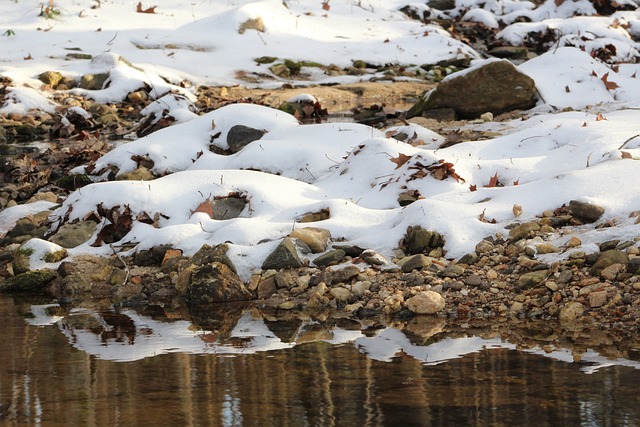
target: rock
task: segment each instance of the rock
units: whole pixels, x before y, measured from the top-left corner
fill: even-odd
[[[265,260],[262,265],[263,270],[271,269],[294,268],[299,268],[303,266],[303,263],[299,257],[293,241],[290,237],[286,237]]]
[[[437,292],[428,290],[420,292],[414,296],[406,300],[406,305],[408,309],[417,314],[434,314],[444,309],[445,305],[445,299]]]
[[[345,252],[339,249],[334,249],[314,259],[313,262],[316,266],[326,266],[338,263],[342,261],[346,255]]]
[[[455,1],[453,0],[428,0],[427,5],[431,8],[443,11],[453,9],[455,6]]]
[[[543,270],[538,270],[523,274],[519,279],[519,284],[520,288],[528,289],[533,287],[540,283],[547,278],[549,271],[545,269]]]
[[[80,83],[80,88],[88,90],[98,90],[102,89],[105,83],[109,77],[109,73],[99,73],[97,74],[86,74],[82,76]]]
[[[575,200],[571,200],[569,204],[569,208],[573,216],[577,218],[586,223],[591,223],[596,221],[603,215],[605,210],[601,207],[593,204],[582,202]]]
[[[168,244],[164,244],[155,246],[148,250],[141,250],[135,253],[134,258],[134,264],[138,266],[146,266],[161,265],[167,250],[171,249],[173,247]]]
[[[529,223],[524,223],[517,226],[509,230],[509,240],[513,242],[531,237],[535,232],[540,230],[540,225],[536,222],[527,222]]]
[[[304,213],[300,218],[296,221],[300,223],[317,222],[322,221],[330,218],[330,211],[327,209],[323,209],[317,212]]]
[[[245,197],[225,197],[224,198],[214,199],[211,205],[212,207],[213,219],[218,220],[225,220],[238,218],[245,208],[247,202]]]
[[[640,274],[640,257],[636,257],[630,259],[627,265],[627,272],[633,275],[637,275]]]
[[[483,278],[480,275],[476,274],[470,274],[470,275],[464,278],[464,281],[465,285],[469,286],[474,287],[482,286],[485,282]]]
[[[538,254],[543,254],[556,253],[560,251],[560,249],[556,246],[552,244],[548,243],[543,243],[536,246],[536,250]]]
[[[193,256],[191,260],[192,263],[198,266],[209,264],[213,262],[220,262],[228,266],[233,272],[237,274],[237,271],[235,266],[227,254],[229,247],[225,242],[214,246],[213,247],[207,244],[203,245]]]
[[[566,244],[568,248],[572,248],[580,246],[582,244],[581,240],[577,237],[576,236],[572,236]]]
[[[97,223],[90,221],[82,221],[73,224],[67,223],[61,226],[55,234],[48,239],[48,240],[65,248],[74,248],[88,241],[93,235],[97,227]]]
[[[625,265],[620,263],[616,263],[602,269],[599,275],[606,280],[612,281],[616,280],[617,276],[625,271]]]
[[[276,293],[277,289],[276,283],[275,276],[273,276],[259,282],[257,289],[257,294],[258,298],[263,299],[267,298]]]
[[[514,313],[516,313],[521,312],[524,308],[523,302],[515,301],[511,304],[510,309],[510,311]]]
[[[296,280],[290,271],[286,271],[282,270],[277,272],[274,277],[276,282],[277,288],[283,288],[290,289],[298,284]]]
[[[590,274],[594,276],[598,276],[601,274],[602,270],[614,264],[622,264],[626,266],[628,262],[628,255],[624,252],[616,249],[612,249],[604,252],[599,256],[597,260],[593,265],[590,270]]]
[[[450,264],[446,266],[442,272],[443,277],[455,278],[460,276],[465,273],[465,268],[459,265],[455,264]]]
[[[475,251],[477,255],[483,255],[487,254],[491,252],[495,249],[495,245],[493,243],[486,240],[481,240],[475,247]]]
[[[460,258],[457,263],[460,264],[472,265],[478,262],[479,260],[478,254],[477,256],[476,253],[468,253]]]
[[[585,308],[581,303],[574,301],[568,303],[560,309],[559,314],[559,318],[560,322],[564,323],[568,323],[574,321],[579,317],[583,315]]]
[[[299,228],[293,231],[289,235],[289,237],[299,239],[309,246],[309,247],[313,253],[319,253],[323,252],[327,249],[331,236],[330,230],[314,227],[306,227],[304,228]]]
[[[50,86],[51,88],[55,88],[63,79],[62,74],[56,71],[45,71],[38,76],[38,79],[45,84]]]
[[[358,275],[361,271],[359,267],[352,265],[332,271],[332,278],[331,283],[335,284],[336,283],[348,283],[352,279]]]
[[[364,261],[371,265],[384,265],[388,264],[388,260],[384,256],[373,250],[369,249],[362,252],[360,256],[362,259]]]
[[[43,238],[48,231],[47,227],[41,225],[32,221],[32,220],[27,218],[23,218],[18,220],[13,228],[7,233],[6,238],[13,241],[19,238],[20,242],[21,243],[31,238]]]
[[[225,264],[218,262],[215,262],[196,268],[192,274],[191,282],[187,290],[186,299],[192,305],[199,305],[222,302],[242,301],[251,300],[252,296],[238,276]]]
[[[28,271],[6,279],[2,282],[0,282],[0,292],[39,292],[56,278],[56,273],[49,270],[38,270],[34,271]]]
[[[607,301],[608,300],[607,291],[603,290],[601,291],[591,292],[587,297],[589,305],[592,308],[603,306]]]
[[[361,256],[364,251],[364,249],[358,246],[348,245],[332,245],[333,249],[339,249],[343,250],[346,254],[346,255],[354,258],[357,257]]]
[[[115,178],[120,181],[126,180],[135,181],[150,181],[156,178],[150,170],[143,166],[139,166],[138,168],[133,171],[122,173]]]
[[[62,177],[57,181],[57,185],[62,188],[69,190],[75,190],[82,187],[92,183],[92,182],[88,175],[84,174],[69,174]]]
[[[59,288],[62,295],[70,296],[79,295],[84,293],[91,292],[92,288],[92,284],[84,274],[74,273],[64,277],[59,284]]]
[[[533,79],[521,72],[510,62],[506,60],[496,60],[482,65],[473,69],[454,74],[440,83],[437,88],[427,93],[424,98],[411,108],[407,113],[408,118],[422,115],[424,111],[442,108],[453,108],[461,118],[478,118],[482,113],[490,112],[496,115],[518,109],[529,109],[535,105],[536,88]]]
[[[347,289],[340,287],[337,287],[330,289],[329,294],[335,299],[339,301],[345,302],[348,301],[349,297],[351,296],[351,292]]]
[[[422,227],[418,226],[414,227],[410,227],[405,241],[405,245],[409,253],[414,254],[422,253],[429,250],[444,246],[444,241],[442,237],[439,233],[423,229]]]
[[[235,125],[229,129],[227,136],[227,144],[231,153],[236,153],[252,142],[261,139],[267,132],[263,130],[256,129],[245,125]]]
[[[616,239],[614,240],[610,240],[602,243],[598,245],[600,252],[604,252],[608,250],[615,249],[621,249],[617,247],[619,246],[620,240]]]
[[[414,270],[420,270],[430,266],[432,262],[428,257],[422,254],[418,254],[406,258],[401,261],[401,270],[406,273],[408,273]]]
[[[32,268],[31,265],[32,260],[43,261],[47,263],[53,263],[58,262],[68,256],[67,250],[56,244],[37,238],[33,238],[21,245],[14,255],[13,266],[14,275],[26,272]]]
[[[370,281],[366,280],[364,281],[359,281],[353,284],[351,288],[353,295],[360,297],[364,295],[365,291],[368,291],[370,288],[372,283]]]

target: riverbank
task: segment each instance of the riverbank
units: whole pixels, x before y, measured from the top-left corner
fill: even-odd
[[[103,250],[103,256],[78,255],[70,259],[48,259],[58,269],[34,272],[29,264],[32,254],[19,250],[29,238],[53,240],[48,209],[31,211],[6,231],[0,256],[3,292],[35,290],[75,304],[92,300],[127,305],[157,304],[196,307],[233,301],[249,301],[270,309],[328,313],[357,319],[383,317],[401,320],[424,314],[442,317],[458,322],[517,319],[544,320],[559,319],[561,324],[589,323],[635,335],[640,321],[640,265],[638,236],[601,241],[596,252],[591,244],[581,252],[580,232],[588,223],[592,229],[616,229],[617,221],[599,219],[603,210],[597,205],[570,201],[553,211],[539,212],[537,220],[522,222],[515,218],[507,235],[489,236],[475,245],[475,252],[453,259],[446,256],[442,235],[416,227],[408,230],[392,259],[369,249],[329,240],[320,227],[306,227],[311,233],[291,234],[291,239],[314,264],[266,266],[241,279],[227,253],[227,245],[206,246],[191,257],[168,245],[161,245],[127,256]],[[42,153],[15,155],[5,165],[2,195],[4,207],[32,202],[47,203],[50,208],[89,182],[68,181],[69,171],[108,151],[113,141],[138,129],[142,106],[132,102],[107,107],[107,116],[115,116],[114,125],[107,125],[100,115],[84,129],[77,125],[63,138],[56,131],[56,123],[45,117],[12,117],[17,124],[32,121],[38,135],[51,135],[50,147]],[[199,95],[199,105],[213,109],[234,102],[256,102],[276,108],[300,93],[312,93],[323,106],[335,106],[340,113],[350,104],[356,112],[371,111],[380,118],[378,126],[390,126],[402,120],[390,109],[380,109],[382,105],[405,107],[429,86],[424,83],[366,83],[359,85],[254,91],[240,88],[204,88]],[[432,122],[428,123],[439,132],[458,133],[465,122]],[[93,236],[96,224],[90,229],[73,228],[67,239]],[[574,235],[563,245],[554,247],[554,237]],[[86,110],[91,110],[90,101],[78,100]],[[466,136],[482,134],[466,131]],[[317,244],[322,250],[310,250]],[[571,249],[570,256],[560,256]],[[320,251],[322,257],[311,254]]]

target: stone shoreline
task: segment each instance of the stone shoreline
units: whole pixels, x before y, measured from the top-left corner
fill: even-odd
[[[245,283],[235,274],[235,267],[226,255],[226,246],[204,247],[191,258],[170,247],[157,247],[128,258],[116,255],[109,257],[78,256],[71,261],[62,261],[57,271],[29,271],[28,254],[19,252],[20,245],[32,237],[45,237],[48,233],[46,211],[20,220],[2,241],[0,256],[0,292],[43,292],[70,303],[94,301],[131,305],[156,304],[193,307],[236,301],[249,301],[260,306],[285,311],[321,312],[361,319],[382,317],[403,320],[425,314],[459,323],[493,321],[502,322],[510,319],[557,320],[568,328],[577,323],[596,325],[599,329],[624,331],[625,336],[636,336],[640,322],[640,237],[634,236],[627,241],[602,242],[598,253],[579,252],[581,242],[577,234],[568,244],[577,249],[566,259],[549,264],[536,259],[537,254],[562,252],[565,248],[557,248],[546,242],[548,236],[581,224],[598,222],[602,210],[596,206],[567,201],[568,205],[551,212],[540,213],[538,220],[522,224],[515,222],[507,237],[489,239],[478,243],[476,251],[457,260],[447,259],[442,249],[444,243],[437,233],[421,229],[409,230],[394,259],[387,259],[373,251],[333,243],[331,247],[314,248],[310,236],[294,235],[289,236],[289,257],[295,257],[301,246],[316,266],[310,267],[301,261],[267,263]],[[4,175],[14,180],[3,185],[1,207],[41,200],[52,202],[87,183],[64,181],[67,171],[108,150],[105,138],[123,134],[133,126],[119,110],[140,111],[139,105],[132,110],[119,106],[108,107],[100,122],[86,123],[102,133],[100,138],[80,133],[69,136],[49,125],[46,131],[58,138],[66,137],[67,150],[64,154],[54,150],[61,139],[52,140],[53,149],[46,154],[15,158],[5,166]],[[417,89],[408,85],[400,94],[407,97]],[[51,262],[58,261],[66,255],[53,253]],[[93,230],[74,230],[79,233],[93,234]],[[612,227],[616,224],[602,223],[597,226]],[[13,119],[9,127],[22,122]]]

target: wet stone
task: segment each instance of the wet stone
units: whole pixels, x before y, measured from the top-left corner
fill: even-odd
[[[2,282],[0,282],[0,292],[39,292],[56,278],[56,273],[49,270],[38,270],[34,271],[28,271],[6,279]]]
[[[188,288],[186,297],[189,303],[193,305],[200,305],[221,302],[243,301],[252,299],[252,295],[246,288],[240,278],[223,263],[216,262],[202,266],[196,269],[193,273],[191,279],[191,283]]]

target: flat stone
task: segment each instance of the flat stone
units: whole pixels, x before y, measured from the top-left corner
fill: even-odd
[[[556,253],[560,251],[560,249],[556,246],[552,244],[548,243],[544,243],[536,246],[537,253],[539,254],[543,254]]]
[[[360,256],[362,259],[364,261],[371,265],[384,265],[388,264],[388,260],[384,256],[373,250],[369,249],[362,252]]]
[[[275,278],[274,276],[270,277],[270,278],[260,281],[257,288],[257,294],[258,298],[263,299],[267,298],[274,294],[277,290]]]
[[[437,292],[428,290],[420,292],[414,296],[406,300],[406,305],[408,309],[417,314],[434,314],[444,309],[446,304],[444,298]]]
[[[450,264],[446,266],[442,272],[443,277],[455,278],[460,276],[465,273],[465,268],[459,265],[455,264]]]
[[[621,273],[625,271],[625,265],[620,263],[616,263],[602,269],[599,275],[606,280],[612,281],[616,280],[617,276]]]
[[[342,261],[346,255],[344,251],[339,249],[335,249],[328,252],[313,259],[313,263],[317,266],[327,266],[333,264],[338,263]]]
[[[349,266],[332,271],[332,279],[331,283],[335,284],[336,283],[347,283],[360,274],[361,271],[359,267],[352,265],[347,265]]]
[[[412,256],[407,259],[402,261],[401,268],[403,272],[408,273],[414,270],[420,270],[430,266],[432,262],[428,257],[422,254],[418,254]]]
[[[56,273],[49,270],[36,270],[34,271],[28,271],[6,279],[0,283],[0,292],[39,292],[57,277]]]

